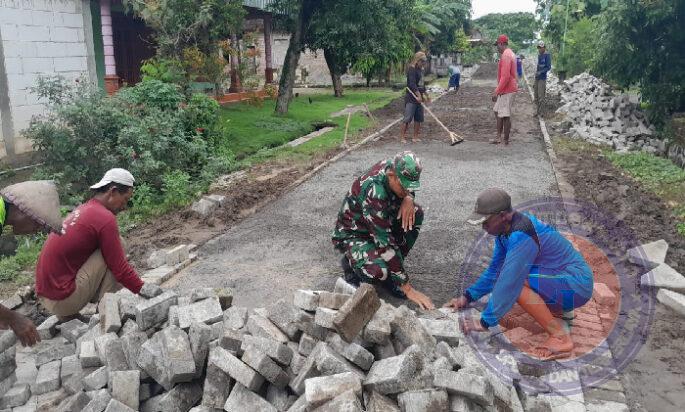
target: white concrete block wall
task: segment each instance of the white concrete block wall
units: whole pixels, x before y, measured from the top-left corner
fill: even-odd
[[[20,137],[20,132],[27,127],[32,116],[43,112],[44,107],[30,91],[40,74],[50,75],[60,74],[68,78],[75,78],[88,75],[87,49],[85,35],[82,0],[0,0],[0,33],[3,45],[8,83],[11,115],[13,124],[15,148],[16,155],[31,150],[31,143]]]

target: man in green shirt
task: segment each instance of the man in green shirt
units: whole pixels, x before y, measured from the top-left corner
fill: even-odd
[[[57,233],[62,233],[62,224],[59,209],[59,197],[55,185],[50,181],[28,181],[9,186],[0,191],[0,227],[12,226],[14,235],[32,234],[45,230]],[[32,346],[39,342],[40,338],[34,324],[27,318],[18,313],[12,311],[0,304],[0,329],[12,329],[23,346]]]

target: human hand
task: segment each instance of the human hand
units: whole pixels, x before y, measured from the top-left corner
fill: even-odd
[[[141,296],[149,299],[157,296],[163,293],[163,289],[157,285],[148,282],[144,284],[142,288],[140,289],[139,294]]]
[[[401,220],[402,228],[405,232],[413,229],[415,220],[415,209],[414,202],[412,196],[405,196],[402,201],[398,214],[398,218]]]
[[[422,309],[427,310],[431,310],[435,309],[435,307],[430,298],[429,298],[424,294],[418,291],[411,286],[407,283],[401,287],[402,291],[406,294],[407,298],[418,305]]]
[[[41,340],[36,328],[32,321],[25,317],[13,311],[12,318],[5,324],[14,332],[18,339],[24,347],[33,346]]]
[[[461,326],[461,330],[466,334],[473,332],[483,332],[487,330],[487,329],[483,327],[479,319],[472,317],[466,317],[460,320]]]
[[[455,298],[452,299],[443,306],[443,307],[452,309],[453,312],[461,309],[466,307],[469,303],[467,298],[466,297],[462,295],[462,296]]]
[[[496,102],[497,100],[498,95],[497,97],[497,95],[493,93],[492,96],[492,102]]]

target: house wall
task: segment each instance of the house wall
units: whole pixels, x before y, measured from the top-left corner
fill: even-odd
[[[92,24],[89,0],[0,0],[0,40],[1,46],[0,63],[4,69],[0,68],[0,118],[2,123],[0,149],[0,155],[10,158],[32,150],[31,143],[20,136],[20,132],[28,126],[31,117],[44,112],[44,106],[29,89],[34,86],[39,75],[54,75],[59,74],[69,78],[85,76],[91,81],[97,82],[92,42]],[[3,109],[3,93],[6,101]],[[1,75],[4,70],[5,78]]]

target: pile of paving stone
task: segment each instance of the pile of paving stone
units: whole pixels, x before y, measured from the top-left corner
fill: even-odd
[[[641,245],[633,248],[628,251],[628,257],[631,262],[642,266],[650,270],[641,276],[640,283],[643,287],[654,288],[659,289],[656,296],[658,301],[674,310],[682,316],[685,316],[685,277],[674,268],[665,263],[665,259],[668,251],[669,245],[665,240],[661,239],[656,241]]]
[[[642,150],[654,153],[663,153],[666,148],[664,142],[653,137],[655,128],[648,121],[644,113],[640,109],[637,95],[615,94],[610,85],[587,73],[582,73],[562,83],[561,99],[562,105],[557,112],[566,114],[568,120],[557,125],[564,131],[570,131],[573,135],[594,143],[613,146],[617,151],[636,150]]]
[[[549,406],[549,401],[522,393],[482,364],[461,333],[455,313],[433,310],[430,317],[421,317],[405,306],[395,307],[380,300],[374,288],[367,284],[355,289],[339,278],[333,292],[297,290],[291,303],[283,299],[259,310],[233,306],[231,290],[199,288],[181,296],[170,289],[156,296],[137,296],[125,290],[105,295],[98,305],[88,305],[81,313],[82,318],[59,324],[55,317],[50,317],[38,327],[43,341],[31,350],[18,348],[13,332],[5,331],[0,335],[0,411],[54,410],[59,411],[241,411],[426,411],[518,410]],[[510,365],[515,369],[516,363],[508,352],[497,356]]]

